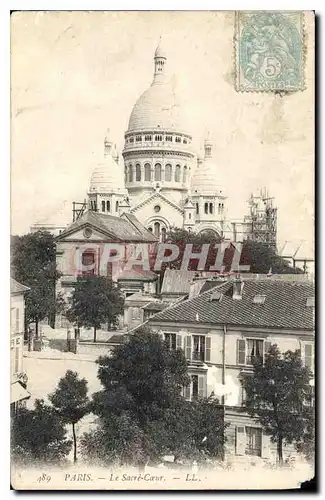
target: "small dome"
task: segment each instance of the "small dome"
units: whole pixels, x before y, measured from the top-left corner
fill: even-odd
[[[117,163],[113,159],[110,154],[105,160],[97,165],[94,170],[91,177],[90,184],[90,192],[113,193],[126,193],[125,185],[124,180],[124,175],[121,169]]]
[[[217,196],[219,195],[224,196],[224,189],[222,185],[221,181],[218,177],[218,166],[213,162],[212,155],[212,142],[210,138],[205,141],[205,151],[204,160],[200,160],[200,161],[193,175],[191,182],[191,191],[193,196],[201,195],[212,196]]]
[[[159,58],[158,57],[167,59],[165,51],[162,49],[161,44],[162,43],[159,43],[156,49],[155,54],[155,58]]]

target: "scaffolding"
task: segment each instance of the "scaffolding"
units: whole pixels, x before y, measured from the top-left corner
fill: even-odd
[[[249,199],[250,215],[245,218],[251,225],[251,234],[250,239],[270,246],[276,247],[277,235],[277,209],[274,205],[274,198],[270,197],[266,188],[263,188],[258,196],[251,195],[250,199]]]
[[[73,202],[73,206],[72,210],[73,214],[73,222],[74,222],[80,218],[85,212],[87,207],[86,201],[82,202]]]

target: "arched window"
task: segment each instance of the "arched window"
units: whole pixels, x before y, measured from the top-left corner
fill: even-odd
[[[186,183],[187,181],[187,166],[184,166],[183,175],[183,183]]]
[[[172,179],[172,166],[169,164],[168,163],[165,167],[165,181],[170,182]]]
[[[140,164],[136,164],[136,181],[141,181],[141,168]]]
[[[212,214],[213,214],[213,203],[210,203],[209,206],[209,213]]]
[[[221,210],[221,203],[219,203],[218,206],[218,214],[220,214]]]
[[[159,163],[155,165],[155,181],[161,181],[161,166]]]
[[[107,212],[110,212],[110,202],[108,199],[106,202],[106,206]]]
[[[150,164],[146,163],[144,166],[145,174],[145,179],[143,180],[147,181],[151,181],[151,168]]]
[[[159,222],[155,222],[154,225],[154,235],[158,238],[160,238],[160,226]]]
[[[181,174],[181,169],[180,165],[176,165],[175,174],[175,182],[180,182],[181,178],[180,180]]]
[[[188,216],[189,219],[191,219],[191,213],[189,213]]]
[[[116,212],[118,212],[119,207],[119,203],[117,200],[116,202]]]
[[[125,183],[128,182],[128,168],[126,165],[124,172],[124,179]]]
[[[133,171],[131,163],[128,168],[128,182],[133,182]]]
[[[199,214],[199,204],[198,203],[194,204],[196,205],[196,214]]]
[[[102,212],[105,212],[105,201],[102,201]]]
[[[204,206],[204,210],[205,214],[208,214],[208,203],[205,203]]]
[[[164,226],[161,230],[161,239],[163,243],[166,239],[166,229]]]

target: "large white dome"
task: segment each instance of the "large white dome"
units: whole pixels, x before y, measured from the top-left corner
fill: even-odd
[[[154,59],[155,63],[155,68],[154,79],[151,85],[140,97],[134,106],[130,116],[127,132],[159,130],[170,131],[189,134],[189,129],[185,115],[172,83],[168,78],[165,72],[165,66],[167,59],[163,50],[158,46],[156,50]]]
[[[205,143],[205,154],[204,159],[196,168],[191,180],[191,191],[192,195],[213,196],[225,196],[223,186],[220,178],[218,174],[218,166],[213,162],[211,153],[212,149],[212,144],[208,139]]]

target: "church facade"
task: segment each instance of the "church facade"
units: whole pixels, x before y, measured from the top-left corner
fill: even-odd
[[[109,137],[104,138],[104,161],[97,165],[92,175],[88,195],[88,210],[117,216],[124,212],[133,214],[143,225],[159,239],[163,240],[170,229],[174,227],[181,228],[198,233],[211,230],[215,235],[234,241],[241,241],[250,235],[251,225],[246,222],[232,222],[227,219],[227,197],[218,175],[219,169],[213,161],[213,143],[210,137],[206,138],[204,145],[204,158],[198,158],[192,144],[192,136],[172,84],[166,71],[167,56],[159,45],[154,54],[154,74],[152,84],[140,97],[133,107],[126,132],[123,152],[124,172],[118,161],[118,156]]]

